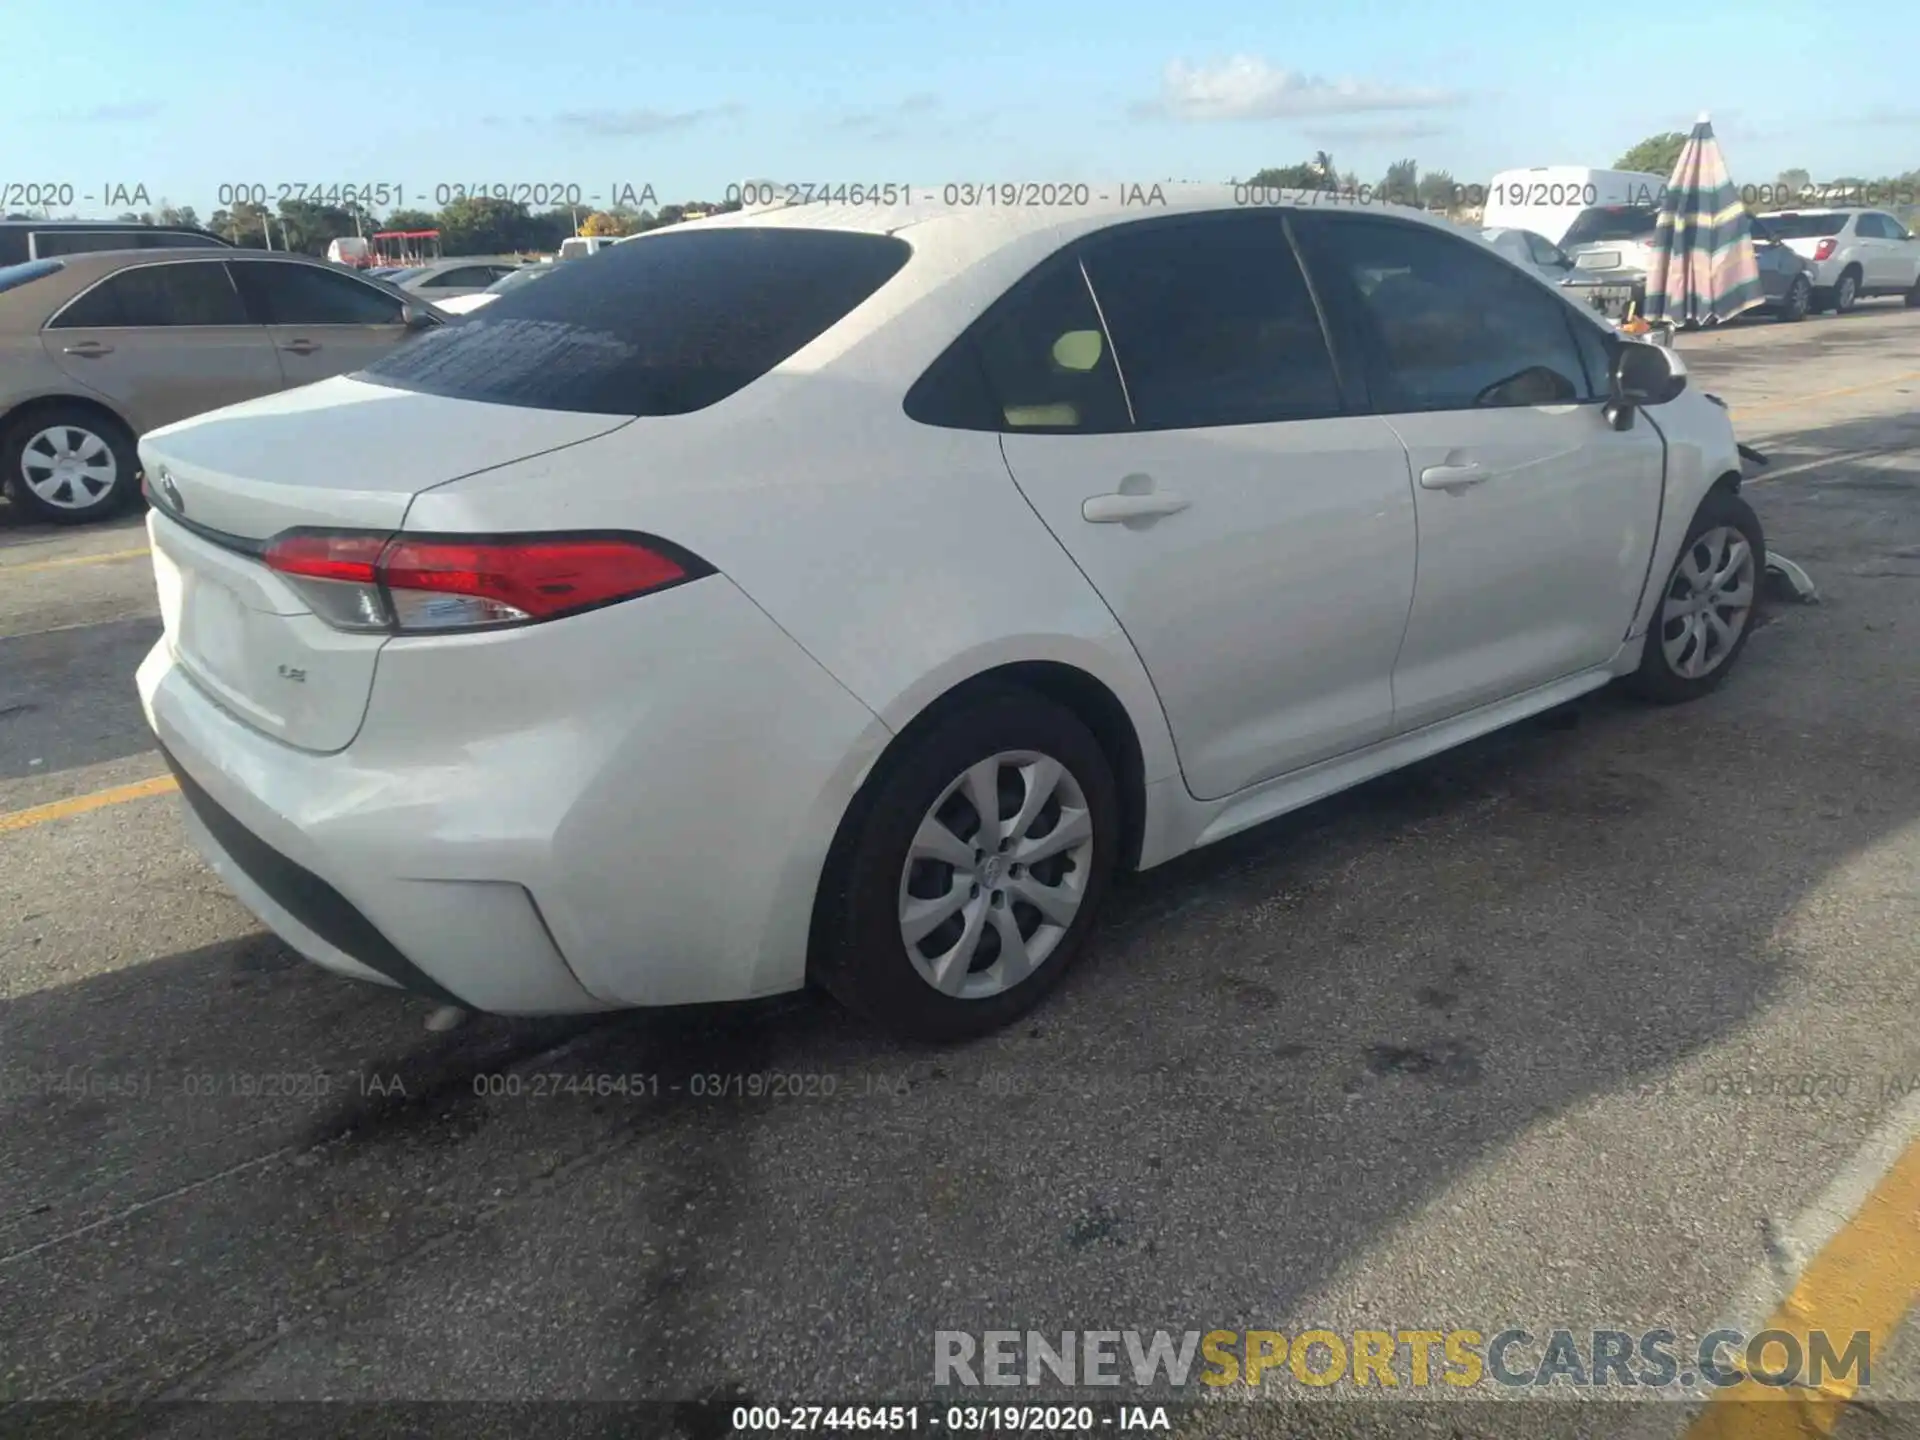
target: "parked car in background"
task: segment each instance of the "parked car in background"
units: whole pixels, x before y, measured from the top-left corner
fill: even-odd
[[[503,276],[482,292],[460,296],[439,303],[437,308],[450,315],[469,314],[488,305],[503,295],[508,294],[527,284],[552,275],[556,268],[555,261],[522,266]]]
[[[1607,285],[1643,283],[1651,266],[1660,210],[1657,206],[1599,207],[1582,215],[1569,232],[1565,247],[1580,282]],[[1755,255],[1764,296],[1762,311],[1789,323],[1804,319],[1813,305],[1815,290],[1811,267],[1758,217],[1752,219]]]
[[[667,229],[526,286],[354,375],[167,428],[141,442],[158,484],[148,526],[165,630],[137,675],[143,709],[183,793],[186,830],[220,876],[289,945],[328,969],[486,1011],[545,1013],[740,999],[820,985],[889,1029],[947,1041],[1006,1025],[1045,995],[1094,934],[1110,876],[1150,867],[1623,678],[1666,702],[1705,695],[1736,666],[1766,560],[1726,409],[1688,385],[1679,353],[1625,340],[1449,222],[1395,207],[1244,208],[1225,186],[1172,194],[1164,208],[795,208]]]
[[[401,289],[421,296],[432,302],[479,294],[504,277],[523,267],[518,260],[503,258],[483,258],[466,257],[440,260],[421,266],[411,267],[387,278]]]
[[[198,413],[364,367],[416,331],[442,322],[433,308],[389,287],[310,256],[208,247],[202,250],[94,252],[0,268],[0,477],[14,503],[39,518],[65,524],[89,521],[117,511],[137,494],[137,436]]]
[[[1482,229],[1480,233],[1485,240],[1509,260],[1552,284],[1558,285],[1575,276],[1575,263],[1562,249],[1536,232],[1523,229],[1494,227]]]
[[[623,239],[635,237],[573,236],[562,240],[556,257],[563,261],[591,256],[619,243]]]
[[[1598,169],[1580,166],[1550,166],[1500,172],[1492,178],[1480,222],[1484,227],[1532,230],[1554,243],[1570,248],[1575,242],[1570,234],[1593,210],[1648,208],[1657,211],[1666,187],[1667,178],[1649,173]]]
[[[1920,240],[1893,216],[1881,210],[1833,208],[1768,213],[1762,218],[1771,233],[1809,262],[1814,308],[1846,314],[1862,296],[1903,295],[1908,306],[1920,306]]]
[[[149,225],[140,222],[102,221],[0,220],[0,266],[9,266],[36,259],[105,250],[160,249],[214,247],[233,248],[227,239],[193,227]]]

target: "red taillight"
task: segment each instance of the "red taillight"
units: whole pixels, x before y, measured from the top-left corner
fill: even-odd
[[[270,568],[288,577],[328,623],[349,630],[416,632],[461,630],[546,620],[649,593],[710,572],[708,566],[671,546],[648,537],[614,534],[469,538],[295,530],[269,541],[261,557]]]
[[[1825,238],[1820,240],[1816,246],[1813,258],[1817,261],[1824,261],[1830,259],[1837,250],[1837,241],[1832,238]]]

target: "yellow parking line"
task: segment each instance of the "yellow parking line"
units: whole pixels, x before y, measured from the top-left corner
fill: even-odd
[[[0,813],[0,833],[21,830],[109,806],[171,792],[177,789],[177,783],[171,775],[161,775],[144,780],[9,813]]]
[[[0,574],[16,574],[113,562],[143,557],[150,554],[150,547],[30,562],[16,565],[0,565]]]
[[[1835,1354],[1843,1354],[1853,1333],[1868,1332],[1870,1356],[1877,1359],[1904,1317],[1920,1299],[1920,1141],[1914,1141],[1885,1174],[1851,1220],[1834,1235],[1803,1271],[1794,1289],[1765,1324],[1797,1337],[1803,1357],[1809,1354],[1809,1333],[1823,1330]],[[1769,1388],[1749,1378],[1717,1392],[1687,1433],[1687,1440],[1798,1440],[1832,1434],[1856,1388],[1854,1371],[1846,1375],[1825,1377],[1820,1389]],[[1782,1363],[1781,1348],[1774,1346],[1765,1363]],[[1754,1404],[1770,1400],[1790,1403]]]
[[[1818,400],[1858,394],[1903,382],[1920,381],[1920,372],[1911,372],[1860,385],[1785,397],[1779,399],[1731,409],[1729,413],[1737,417],[1748,416],[1762,412],[1789,408]]]

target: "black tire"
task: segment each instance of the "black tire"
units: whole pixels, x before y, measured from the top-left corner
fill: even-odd
[[[891,1033],[919,1041],[950,1042],[984,1034],[1015,1021],[1045,997],[1083,950],[1095,923],[1120,847],[1120,810],[1111,765],[1092,733],[1070,711],[1037,693],[1011,687],[981,693],[933,721],[899,753],[888,758],[850,813],[830,859],[816,915],[813,976],[843,1004]],[[911,841],[943,792],[974,764],[1011,750],[1036,752],[1060,763],[1085,799],[1093,836],[1079,909],[1042,961],[1024,980],[985,998],[964,998],[941,992],[915,967],[902,934],[899,908]],[[947,871],[939,884],[967,884],[965,876]],[[1003,819],[1019,798],[1002,796]]]
[[[14,504],[35,519],[56,524],[83,524],[108,518],[124,509],[139,493],[136,439],[122,423],[102,410],[80,403],[58,402],[37,406],[14,418],[0,436],[0,471]],[[75,504],[42,497],[28,482],[24,465],[31,462],[27,448],[33,445],[35,457],[48,455],[43,438],[50,431],[67,431],[69,443],[84,445],[88,436],[104,443],[114,465],[111,482],[96,495],[80,480],[70,480],[59,488],[59,495],[72,497]]]
[[[1804,274],[1794,279],[1787,294],[1782,300],[1777,313],[1777,319],[1786,324],[1803,320],[1809,312],[1812,302],[1812,290],[1810,282]]]
[[[1920,277],[1917,277],[1914,284],[1904,295],[1904,303],[1909,308],[1920,308]]]
[[[1641,665],[1628,679],[1628,688],[1643,698],[1659,703],[1680,703],[1700,698],[1719,686],[1736,665],[1753,630],[1764,587],[1766,556],[1764,533],[1758,517],[1743,498],[1724,490],[1715,490],[1703,500],[1689,528],[1686,539],[1662,585],[1658,606],[1649,624]],[[1668,619],[1669,601],[1681,601],[1692,588],[1682,571],[1689,561],[1712,560],[1701,548],[1703,538],[1724,527],[1737,531],[1749,546],[1752,557],[1751,596],[1735,640],[1704,674],[1691,676],[1676,671],[1667,654],[1665,642],[1673,625],[1686,623],[1683,618]],[[1716,607],[1724,620],[1727,608]],[[1682,632],[1671,632],[1676,641]]]
[[[1846,314],[1854,309],[1859,299],[1860,277],[1858,273],[1850,269],[1842,274],[1835,286],[1832,297],[1832,308],[1835,314]]]

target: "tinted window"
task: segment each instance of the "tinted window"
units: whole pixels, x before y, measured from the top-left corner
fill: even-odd
[[[1399,411],[1564,403],[1599,396],[1598,377],[1588,378],[1570,327],[1573,318],[1551,291],[1465,242],[1428,227],[1376,219],[1320,217],[1312,229],[1315,264],[1362,344],[1381,409]]]
[[[0,227],[0,266],[11,267],[25,262],[30,258],[29,231],[8,224]]]
[[[51,322],[54,328],[110,327],[121,328],[239,325],[250,323],[222,261],[142,265],[115,274],[75,300]]]
[[[1837,236],[1843,228],[1848,218],[1846,214],[1812,214],[1783,213],[1767,215],[1766,222],[1772,234],[1781,239],[1809,238]]]
[[[143,237],[143,246],[153,248],[227,248],[214,238],[186,232],[159,231]]]
[[[55,260],[36,260],[0,268],[0,294],[56,273],[65,268],[63,262]]]
[[[1643,240],[1651,237],[1657,226],[1660,210],[1654,206],[1616,206],[1612,207],[1592,207],[1581,212],[1561,240],[1561,246],[1568,247],[1597,242],[1628,240]]]
[[[1195,224],[1137,224],[1096,240],[1085,252],[1084,265],[1114,345],[1136,425],[1142,428],[1182,428],[1267,422],[1330,415],[1342,409],[1340,391],[1315,307],[1281,224],[1268,216],[1245,215]]]
[[[542,283],[508,292],[461,324],[435,330],[379,359],[361,378],[398,387],[480,401],[600,414],[667,415],[691,412],[716,403],[760,377],[841,320],[904,266],[911,252],[905,242],[886,236],[821,230],[745,227],[694,233],[662,233],[605,251],[592,266],[565,264]]]
[[[1091,433],[1127,430],[1131,423],[1112,354],[1077,258],[1069,253],[1045,262],[998,301],[911,389],[904,405],[909,416],[924,423],[967,429]]]
[[[87,230],[38,232],[34,238],[34,249],[39,257],[143,248],[145,233],[136,229],[114,231],[95,231]]]
[[[1856,233],[1867,238],[1887,239],[1898,238],[1903,232],[1889,217],[1876,213],[1859,216],[1855,227]]]
[[[1567,268],[1569,264],[1567,258],[1559,248],[1539,235],[1529,232],[1526,238],[1532,260],[1537,265],[1553,268]]]
[[[389,325],[401,323],[402,301],[341,271],[313,265],[259,261],[235,261],[233,268],[249,308],[261,323],[280,325]]]
[[[489,267],[463,267],[436,275],[422,282],[419,288],[480,288],[491,284],[497,277],[497,272]]]

